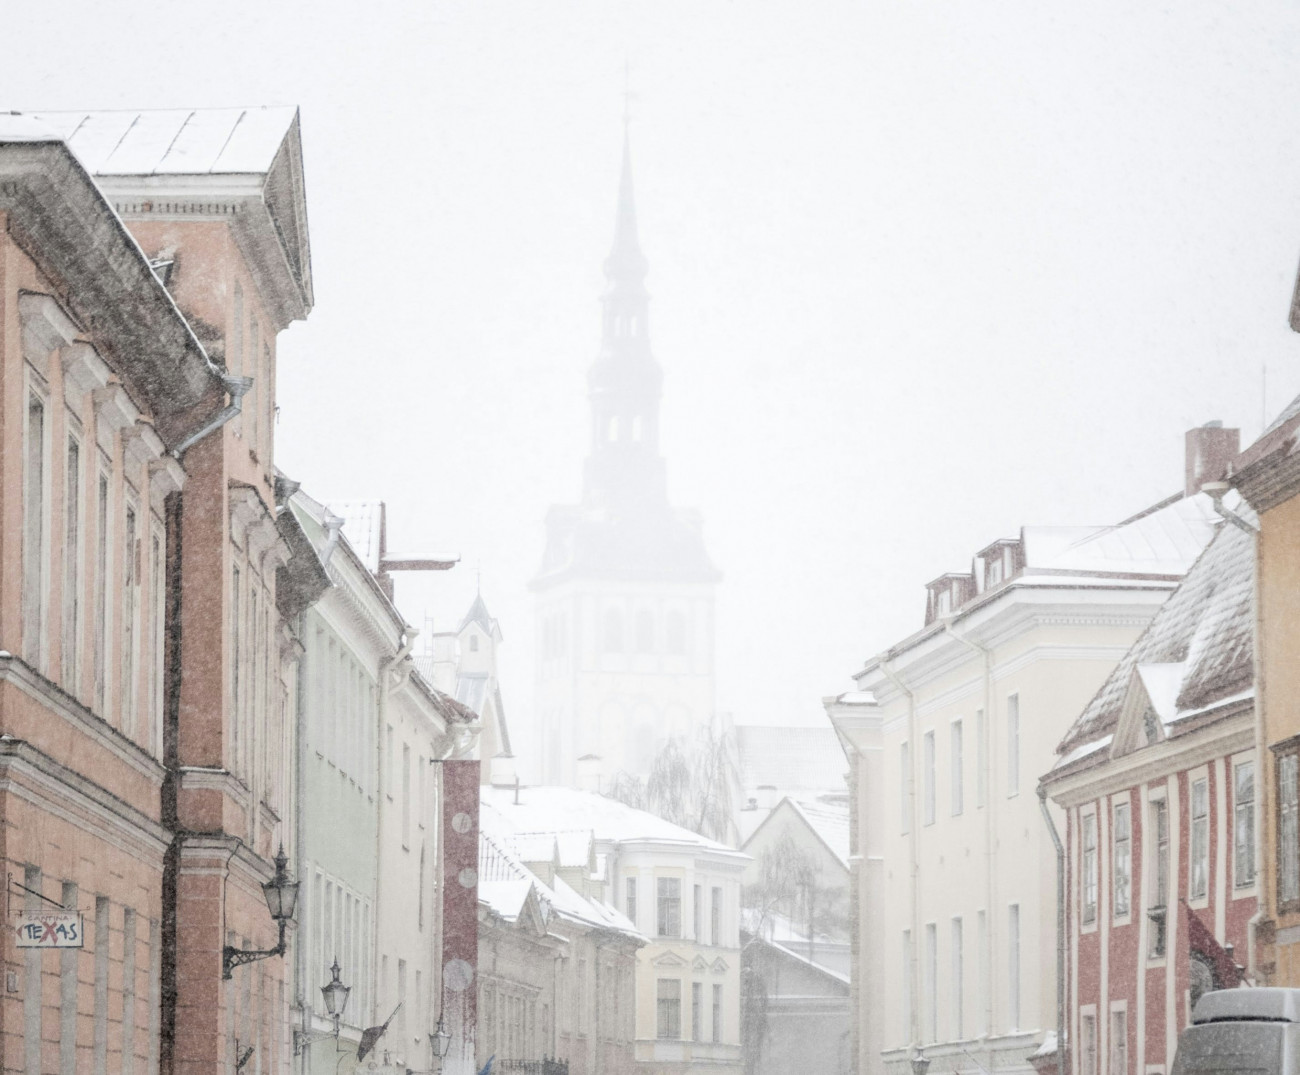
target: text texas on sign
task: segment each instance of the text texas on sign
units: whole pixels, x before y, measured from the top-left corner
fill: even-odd
[[[83,948],[83,925],[81,913],[76,912],[51,914],[38,911],[25,911],[19,913],[16,925],[17,948]]]

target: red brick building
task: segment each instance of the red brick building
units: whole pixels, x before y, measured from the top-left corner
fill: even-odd
[[[1255,539],[1243,526],[1225,525],[1070,730],[1042,787],[1066,812],[1066,1028],[1070,1069],[1077,1075],[1147,1075],[1168,1072],[1179,1032],[1188,1024],[1191,1005],[1204,989],[1230,987],[1254,976],[1250,923],[1257,910],[1257,828],[1260,818],[1254,712],[1252,621]]]

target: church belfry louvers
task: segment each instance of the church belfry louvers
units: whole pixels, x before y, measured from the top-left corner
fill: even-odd
[[[670,736],[686,737],[712,719],[714,706],[714,589],[720,577],[705,551],[698,512],[672,508],[667,497],[666,470],[659,443],[659,411],[664,373],[651,352],[648,328],[647,262],[639,244],[629,143],[625,135],[613,246],[605,262],[600,351],[588,374],[591,426],[581,504],[552,506],[546,520],[547,538],[541,569],[534,581],[537,666],[534,710],[536,775],[547,783],[606,785],[620,771],[643,775],[658,748]]]

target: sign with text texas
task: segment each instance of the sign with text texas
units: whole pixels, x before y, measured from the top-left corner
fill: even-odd
[[[17,948],[82,948],[84,936],[82,914],[77,912],[49,913],[39,911],[23,911],[18,914],[18,920],[15,927]]]

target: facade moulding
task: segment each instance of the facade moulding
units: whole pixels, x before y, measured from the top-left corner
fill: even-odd
[[[161,868],[163,856],[169,841],[167,832],[161,824],[88,779],[62,765],[22,740],[0,739],[0,791],[18,796],[43,811],[55,815],[123,851]]]
[[[94,743],[125,764],[157,788],[161,788],[166,770],[150,753],[125,736],[41,675],[20,658],[7,654],[0,654],[0,683],[10,683],[92,739]]]

